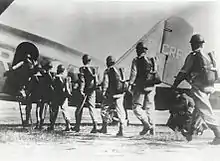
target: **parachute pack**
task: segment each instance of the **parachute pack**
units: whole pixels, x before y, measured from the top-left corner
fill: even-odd
[[[208,53],[209,59],[210,57],[211,62],[206,58],[199,52],[195,52],[197,53],[193,53],[194,60],[193,71],[191,71],[197,73],[197,77],[196,75],[195,79],[200,79],[204,85],[213,85],[218,78],[218,76],[217,71],[212,71],[211,69],[212,67],[216,67],[216,65],[212,52]]]
[[[109,67],[108,74],[109,80],[111,80],[111,82],[109,84],[109,89],[111,90],[110,93],[117,94],[119,94],[125,92],[127,88],[127,86],[124,80],[124,70],[122,68],[112,67],[110,69]]]

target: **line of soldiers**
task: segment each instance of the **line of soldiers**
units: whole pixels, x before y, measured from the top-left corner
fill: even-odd
[[[51,124],[49,129],[53,131],[59,108],[61,108],[66,124],[66,131],[73,130],[79,133],[84,103],[87,102],[88,109],[93,123],[93,127],[90,133],[95,133],[99,132],[103,133],[107,133],[107,127],[109,120],[109,112],[113,107],[118,115],[119,125],[117,136],[123,136],[123,130],[125,126],[125,122],[126,115],[123,105],[125,92],[128,92],[132,94],[132,110],[143,126],[143,130],[139,134],[144,135],[148,133],[151,135],[155,135],[155,127],[153,115],[155,108],[154,98],[155,94],[155,85],[161,83],[159,76],[158,78],[156,59],[149,56],[147,47],[145,47],[143,42],[139,42],[136,46],[136,50],[137,56],[133,59],[131,67],[130,77],[128,81],[124,80],[123,70],[115,65],[116,61],[113,56],[108,56],[106,59],[106,64],[107,68],[104,72],[103,80],[101,85],[102,101],[101,115],[102,117],[102,128],[98,130],[97,127],[97,116],[95,108],[96,100],[96,89],[98,85],[97,72],[95,67],[91,66],[91,59],[88,54],[82,57],[83,66],[79,70],[79,86],[78,91],[82,97],[80,105],[79,103],[75,112],[76,123],[73,129],[70,125],[70,121],[65,109],[68,105],[68,98],[71,97],[70,83],[71,81],[69,77],[65,76],[65,69],[62,64],[58,66],[56,75],[53,78],[50,74],[49,70],[52,66],[48,65],[43,67],[44,71],[42,75],[42,78],[45,82],[42,88],[37,88],[42,94],[40,98],[39,111],[37,109],[37,115],[39,119],[37,123],[38,128],[42,128],[43,122],[42,112],[45,103],[51,105],[51,115],[50,120]],[[177,87],[183,80],[187,80],[191,84],[192,88],[189,96],[184,93],[180,93],[176,98],[182,103],[181,110],[173,110],[171,114],[175,113],[175,119],[173,119],[174,115],[171,115],[172,119],[168,121],[168,125],[173,131],[177,125],[180,128],[183,135],[187,137],[190,141],[193,133],[192,131],[199,131],[203,132],[208,126],[214,133],[215,137],[212,144],[220,144],[220,128],[218,123],[214,117],[211,105],[209,101],[209,96],[213,91],[214,83],[218,76],[213,56],[205,54],[202,49],[203,49],[204,39],[198,34],[192,36],[190,43],[192,48],[192,52],[187,57],[184,65],[175,80],[171,88],[176,91]],[[29,102],[26,109],[26,122],[29,120],[30,110],[31,109],[29,105],[33,101],[27,101]],[[37,80],[37,73],[32,74],[31,79],[36,81],[28,81],[31,82],[42,82]],[[35,92],[30,92],[29,88],[37,86],[29,85],[32,87],[26,86],[26,93],[31,96]],[[187,117],[181,122],[181,112],[185,113]],[[29,63],[35,61],[26,61]]]
[[[13,73],[17,73],[16,76],[22,73],[26,76],[19,79],[23,82],[19,84],[19,92],[15,94],[26,102],[26,119],[23,123],[28,126],[31,115],[32,103],[37,103],[36,114],[37,120],[36,129],[42,129],[44,118],[43,114],[45,109],[49,106],[50,108],[50,126],[47,130],[53,130],[59,110],[59,107],[62,111],[63,116],[66,123],[66,131],[73,130],[79,133],[83,109],[86,101],[93,124],[93,127],[90,133],[95,133],[99,132],[103,133],[107,133],[107,126],[110,118],[109,114],[112,109],[116,111],[119,123],[119,129],[117,136],[123,136],[123,129],[126,123],[126,112],[124,106],[124,98],[125,92],[134,90],[134,112],[144,125],[143,131],[139,133],[144,136],[149,130],[152,135],[155,132],[153,122],[150,116],[151,115],[150,111],[154,108],[154,100],[155,88],[153,83],[149,84],[145,89],[147,93],[142,90],[145,85],[141,83],[147,73],[156,71],[156,64],[153,58],[146,57],[147,48],[141,43],[138,44],[136,48],[138,55],[139,56],[133,60],[132,67],[131,78],[129,82],[125,80],[123,70],[115,65],[116,59],[112,56],[108,56],[106,59],[106,64],[107,68],[104,72],[103,80],[101,84],[102,106],[101,115],[103,124],[100,130],[97,129],[97,116],[95,108],[96,104],[96,90],[98,85],[97,70],[95,67],[91,66],[91,59],[89,55],[84,55],[82,58],[83,66],[79,68],[78,81],[79,86],[78,91],[82,98],[75,112],[76,123],[74,127],[70,127],[70,120],[66,109],[68,106],[68,98],[72,97],[71,92],[71,78],[64,74],[66,70],[62,64],[57,67],[57,71],[55,75],[50,71],[52,68],[52,64],[48,62],[41,66],[38,64],[37,59],[39,55],[39,52],[36,46],[31,43],[22,43],[26,48],[28,54],[18,61],[14,63],[10,72]],[[21,55],[20,44],[16,50],[15,55]],[[148,111],[144,115],[144,110]]]

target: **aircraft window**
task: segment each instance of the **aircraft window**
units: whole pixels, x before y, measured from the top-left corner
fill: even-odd
[[[1,57],[7,59],[10,57],[9,53],[2,51],[1,53]]]
[[[2,77],[5,71],[5,69],[4,65],[2,61],[0,61],[0,77]]]

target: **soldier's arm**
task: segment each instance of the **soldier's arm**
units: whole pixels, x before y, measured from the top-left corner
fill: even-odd
[[[185,79],[186,79],[186,78],[192,69],[193,65],[194,61],[193,63],[194,58],[192,57],[194,57],[193,54],[189,54],[186,59],[184,64],[182,68],[178,74],[174,82],[172,87],[175,88]]]
[[[157,62],[155,61],[157,61],[156,57],[152,57],[151,59],[153,64],[153,72],[156,72],[157,70]]]
[[[136,78],[137,72],[137,66],[135,58],[132,62],[130,75],[129,82],[130,85],[133,85]]]
[[[108,70],[105,70],[103,76],[102,88],[102,92],[104,96],[108,88],[109,82],[107,71]]]
[[[220,72],[217,67],[218,65],[217,66],[217,61],[215,60],[217,60],[216,56],[214,52],[209,52],[208,54],[211,60],[213,65],[209,70],[214,71],[212,72],[217,72],[218,76],[220,73]]]
[[[71,77],[67,77],[66,80],[66,89],[68,94],[71,95],[71,85],[70,87],[71,83]]]
[[[79,71],[79,89],[82,94],[84,92],[85,84],[85,78],[83,70],[83,68],[80,68]]]

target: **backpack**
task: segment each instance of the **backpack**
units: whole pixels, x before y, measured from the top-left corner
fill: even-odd
[[[85,89],[87,90],[91,90],[96,89],[98,81],[97,75],[96,72],[97,74],[95,67],[83,67],[81,68],[80,69],[80,74],[81,72],[84,76],[85,80]]]
[[[124,80],[124,70],[122,68],[112,67],[108,69],[109,86],[109,92],[113,94],[120,94],[125,92],[128,88],[128,86]]]
[[[194,60],[193,67],[191,72],[193,72],[197,73],[196,78],[197,79],[201,80],[201,83],[206,86],[213,85],[218,78],[217,72],[209,70],[212,64],[214,68],[216,65],[216,64],[213,58],[212,53],[208,53],[209,57],[210,57],[211,63],[199,52],[198,52],[194,54],[193,53]]]
[[[138,72],[137,77],[139,78],[139,82],[143,88],[148,87],[154,86],[155,84],[159,84],[161,83],[161,79],[158,73],[155,68],[156,64],[155,59],[153,58],[148,59],[150,58],[145,59],[147,58],[144,57],[140,57],[142,58],[137,58],[137,64]]]
[[[55,95],[62,97],[69,97],[71,94],[70,88],[69,90],[67,86],[69,86],[70,81],[68,77],[67,78],[62,76],[55,76],[54,83],[54,89]]]

